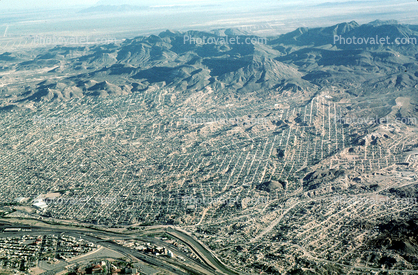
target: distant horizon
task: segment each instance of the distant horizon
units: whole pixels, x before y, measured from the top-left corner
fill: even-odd
[[[65,1],[39,0],[0,0],[0,160],[0,274],[78,274],[82,273],[211,274],[381,274],[416,273],[418,269],[418,24],[418,2],[409,0],[318,0],[308,1],[294,0],[83,0]]]
[[[378,1],[335,1],[317,0],[304,4],[287,0],[274,1],[264,0],[255,4],[249,1],[239,1],[235,0],[223,1],[218,0],[212,1],[203,0],[199,1],[183,0],[170,1],[166,0],[152,1],[123,0],[122,2],[115,0],[78,0],[50,5],[47,0],[24,0],[18,2],[0,1],[0,10],[4,11],[0,18],[0,36],[31,36],[38,35],[49,36],[53,35],[62,36],[86,36],[105,37],[109,39],[129,38],[140,35],[156,34],[168,29],[177,31],[198,30],[211,30],[231,28],[238,28],[245,29],[260,36],[269,36],[287,33],[301,27],[313,28],[334,25],[339,23],[355,21],[360,24],[368,23],[377,20],[395,20],[403,24],[415,24],[418,5],[412,5],[405,0],[395,3],[388,0]],[[166,8],[120,12],[109,11],[105,12],[90,12],[80,13],[80,11],[90,8],[94,11],[94,7],[101,4],[112,4],[112,3],[156,6],[177,5],[187,5],[180,8]],[[213,6],[201,5],[213,2]]]
[[[333,0],[314,0],[307,3],[302,1],[280,0],[273,1],[271,0],[261,0],[254,4],[254,2],[249,0],[240,1],[238,0],[172,0],[174,1],[166,0],[76,0],[61,2],[54,2],[52,3],[48,0],[32,0],[8,1],[0,1],[0,10],[5,11],[10,10],[24,10],[45,9],[49,9],[81,7],[88,7],[100,5],[125,5],[148,6],[181,5],[221,4],[227,4],[225,5],[236,4],[236,8],[249,7],[257,7],[260,5],[266,5],[274,7],[281,6],[299,6],[301,10],[309,6],[316,6],[325,7],[347,5],[354,7],[360,4],[374,5],[378,7],[380,5],[385,2],[389,2],[391,7],[407,5],[406,11],[411,9],[410,5],[410,1],[403,0],[396,3],[392,3],[389,1],[378,1],[374,0],[370,1],[355,1]]]

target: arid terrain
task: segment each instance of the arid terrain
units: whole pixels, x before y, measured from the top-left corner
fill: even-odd
[[[151,226],[172,226],[189,232],[227,265],[241,274],[388,274],[416,274],[418,270],[417,170],[418,166],[418,57],[417,50],[418,26],[400,24],[395,21],[376,21],[361,25],[353,21],[323,28],[300,28],[290,33],[263,39],[237,29],[220,29],[209,32],[194,31],[182,32],[168,30],[157,35],[143,36],[107,44],[24,48],[15,52],[0,52],[0,214],[5,218],[27,218],[107,229],[139,230]],[[371,34],[390,39],[403,38],[409,43],[352,44],[335,42],[336,37],[367,37]],[[189,39],[204,37],[215,41],[228,36],[256,43],[191,43]]]

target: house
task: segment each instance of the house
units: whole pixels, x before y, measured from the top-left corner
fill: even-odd
[[[81,267],[79,267],[78,269],[77,267],[76,274],[79,275],[85,275],[86,273],[86,272],[85,268]]]
[[[94,264],[91,270],[92,274],[99,274],[103,272],[103,267],[99,264],[95,265]]]
[[[138,274],[138,270],[135,268],[125,268],[124,272],[126,273],[124,274]]]
[[[47,208],[48,206],[44,200],[42,199],[38,199],[40,200],[35,200],[33,204],[31,205],[34,207],[40,210],[43,210]]]

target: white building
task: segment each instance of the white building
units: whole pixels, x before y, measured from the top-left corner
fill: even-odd
[[[47,208],[48,206],[43,199],[38,199],[37,201],[36,199],[32,205],[34,207],[40,210],[43,210]]]

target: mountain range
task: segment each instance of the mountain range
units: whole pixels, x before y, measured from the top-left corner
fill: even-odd
[[[338,89],[347,89],[351,95],[359,96],[367,94],[370,88],[386,90],[391,89],[416,88],[418,79],[417,66],[417,44],[401,45],[347,45],[333,44],[334,35],[349,37],[383,36],[418,39],[418,26],[400,24],[394,21],[385,22],[376,21],[363,25],[353,22],[322,28],[300,28],[292,32],[276,37],[269,37],[266,44],[201,44],[185,42],[186,37],[217,39],[224,37],[238,37],[243,41],[254,38],[232,29],[209,32],[191,31],[186,33],[166,31],[156,35],[128,39],[119,45],[110,44],[106,45],[69,47],[59,45],[32,58],[20,57],[7,52],[0,55],[0,59],[8,69],[22,70],[35,69],[46,66],[54,66],[51,75],[57,72],[71,72],[71,76],[60,79],[59,85],[53,81],[34,83],[26,87],[27,91],[17,95],[17,100],[8,104],[29,101],[65,100],[75,96],[91,96],[109,94],[121,94],[135,92],[136,88],[146,89],[154,85],[161,87],[170,87],[190,93],[209,87],[223,93],[243,94],[255,91],[259,94],[279,93],[300,94],[326,86],[334,86]],[[90,81],[102,83],[105,78],[108,84],[96,85]],[[354,81],[356,88],[351,87]]]
[[[299,28],[289,33],[271,37],[257,37],[236,29],[182,32],[170,30],[147,36],[140,36],[109,44],[56,45],[0,54],[0,107],[3,162],[0,198],[12,206],[16,198],[32,195],[61,193],[65,196],[117,196],[119,205],[110,208],[100,205],[54,205],[35,217],[118,228],[122,226],[134,230],[151,225],[177,226],[185,228],[234,268],[242,267],[242,274],[344,274],[405,269],[411,274],[416,270],[418,245],[416,205],[363,204],[364,200],[416,198],[418,106],[418,26],[378,20],[364,25],[351,21],[327,27]],[[204,198],[218,198],[217,203],[187,204],[185,198]],[[81,117],[83,122],[115,118],[116,123],[64,123]],[[338,43],[337,38],[346,42],[361,38],[363,43]],[[101,1],[100,8],[110,7],[113,2]],[[255,197],[262,202],[249,203]]]

